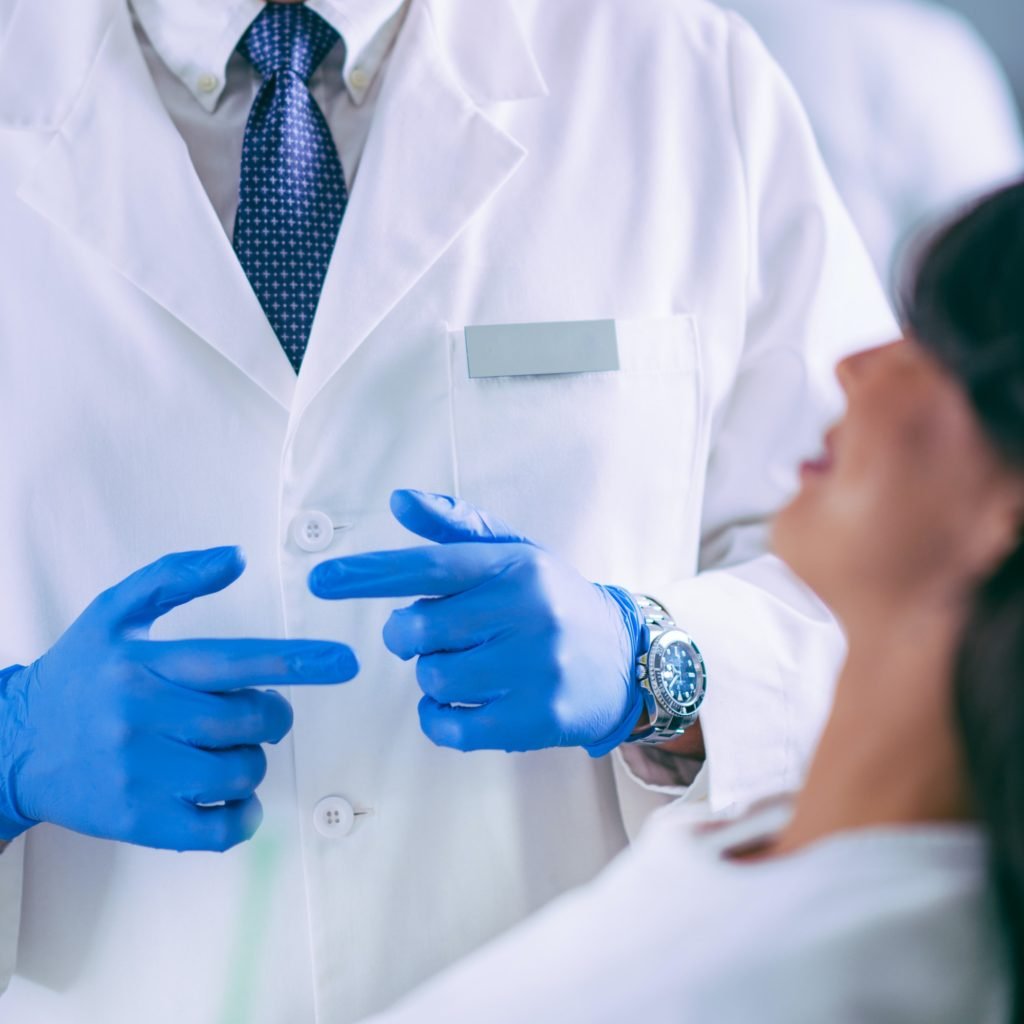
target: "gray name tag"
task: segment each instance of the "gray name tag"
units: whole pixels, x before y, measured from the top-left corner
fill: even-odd
[[[465,327],[465,336],[469,378],[476,378],[614,371],[620,368],[615,320],[595,320]]]

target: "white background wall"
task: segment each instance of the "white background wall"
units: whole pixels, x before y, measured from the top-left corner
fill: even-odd
[[[1014,84],[1018,98],[1024,111],[1024,0],[941,0],[947,5],[967,15],[975,24],[1002,60]]]

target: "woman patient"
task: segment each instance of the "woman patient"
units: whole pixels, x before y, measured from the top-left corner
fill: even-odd
[[[848,400],[848,414],[827,437],[824,456],[803,468],[801,492],[776,521],[777,552],[832,606],[848,633],[849,652],[830,719],[802,793],[768,803],[726,824],[695,826],[685,805],[670,806],[655,816],[637,843],[600,877],[434,981],[377,1022],[689,1022],[910,1022],[977,1024],[1024,1020],[1024,434],[1024,184],[990,197],[928,241],[905,293],[905,340],[846,359],[837,373]]]

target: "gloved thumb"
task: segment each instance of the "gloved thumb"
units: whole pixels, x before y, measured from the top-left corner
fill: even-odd
[[[101,616],[109,627],[119,631],[145,633],[155,620],[178,606],[225,589],[240,577],[245,567],[244,556],[238,547],[221,547],[202,551],[178,552],[167,555],[137,571],[101,595],[89,610]]]
[[[407,529],[421,537],[438,543],[487,542],[533,543],[500,520],[460,499],[414,490],[397,490],[391,496],[390,507],[395,518]]]

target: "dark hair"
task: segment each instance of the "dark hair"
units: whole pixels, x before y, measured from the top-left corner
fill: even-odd
[[[962,383],[993,446],[1011,466],[1024,470],[1024,186],[1023,182],[990,195],[926,240],[904,292],[902,308],[905,325]],[[1016,991],[1013,1020],[1024,1024],[1024,539],[975,594],[957,657],[954,682],[956,713],[977,809],[990,836],[993,873]]]

